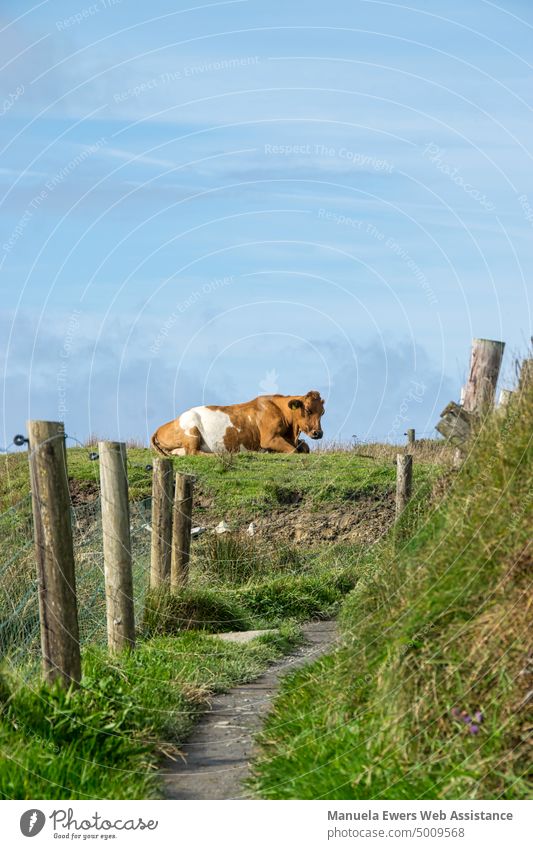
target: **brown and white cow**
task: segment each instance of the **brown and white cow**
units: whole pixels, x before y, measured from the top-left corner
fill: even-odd
[[[311,391],[302,396],[266,395],[241,404],[226,406],[211,405],[194,407],[181,414],[178,418],[159,427],[151,438],[152,447],[161,454],[170,455],[266,450],[280,453],[309,452],[309,446],[298,438],[301,431],[313,439],[322,439],[321,417],[324,413],[324,403],[318,391]]]

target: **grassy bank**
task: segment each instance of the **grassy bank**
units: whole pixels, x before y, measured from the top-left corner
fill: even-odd
[[[248,644],[239,646],[197,633],[187,633],[175,638],[156,638],[141,644],[135,652],[112,660],[103,649],[92,648],[83,653],[84,677],[80,689],[66,693],[60,688],[22,684],[16,675],[5,673],[0,681],[0,744],[3,756],[0,763],[0,797],[22,799],[37,798],[78,799],[123,798],[132,799],[157,798],[161,792],[155,768],[163,755],[179,757],[179,746],[199,713],[207,707],[210,695],[256,677],[269,663],[289,650],[298,640],[296,629],[285,628],[277,635],[266,635]]]
[[[526,777],[530,758],[526,710],[531,690],[531,663],[526,620],[531,609],[531,540],[533,477],[532,451],[533,399],[530,394],[502,415],[493,418],[474,442],[470,454],[443,501],[428,512],[406,515],[399,534],[390,534],[360,565],[359,580],[341,610],[344,647],[288,680],[261,737],[261,754],[255,766],[254,793],[265,798],[336,799],[407,798],[525,798],[532,793]]]

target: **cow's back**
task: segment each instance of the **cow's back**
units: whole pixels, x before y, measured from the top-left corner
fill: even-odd
[[[185,436],[193,436],[197,430],[201,437],[200,450],[208,453],[212,453],[226,450],[224,440],[226,434],[231,425],[231,417],[224,408],[215,408],[207,406],[197,406],[186,411],[178,417],[178,423]]]

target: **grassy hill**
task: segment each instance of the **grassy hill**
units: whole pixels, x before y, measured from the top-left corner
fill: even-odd
[[[393,446],[370,445],[352,450],[330,451],[316,451],[311,454],[283,455],[256,453],[211,456],[201,455],[174,459],[175,470],[196,475],[200,499],[209,498],[215,502],[219,512],[232,511],[236,519],[242,511],[253,509],[265,512],[272,507],[306,499],[315,506],[333,502],[349,501],[355,495],[375,491],[376,487],[392,487],[395,478],[394,461],[397,449]],[[29,479],[26,451],[1,456],[0,497],[0,511],[5,510],[29,492]],[[90,453],[97,451],[97,444],[90,443],[84,448],[67,448],[69,477],[79,485],[76,493],[88,496],[98,488],[99,473],[98,462],[90,460]],[[130,496],[134,501],[151,495],[151,474],[146,466],[152,462],[154,456],[148,448],[128,448]],[[449,462],[449,454],[442,442],[433,442],[430,447],[424,443],[417,449],[419,462],[415,471],[421,476],[426,476]]]
[[[533,494],[533,398],[530,391],[504,413],[494,415],[472,444],[471,452],[444,498],[423,513],[407,511],[400,530],[379,543],[360,564],[359,577],[341,612],[344,647],[287,680],[261,737],[261,754],[255,766],[254,792],[265,798],[300,799],[527,798],[533,789],[527,779],[530,757],[532,664],[530,639],[532,558],[531,541]]]

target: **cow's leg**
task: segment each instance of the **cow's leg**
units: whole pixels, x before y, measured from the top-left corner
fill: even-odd
[[[275,436],[261,442],[261,448],[267,449],[279,453],[294,453],[298,450],[295,445],[284,438],[280,436]]]
[[[199,429],[195,426],[188,428],[183,432],[182,444],[187,455],[195,455],[200,453],[200,447],[202,442],[202,438]]]

